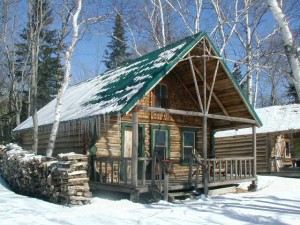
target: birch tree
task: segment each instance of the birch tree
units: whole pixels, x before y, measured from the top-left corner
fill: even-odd
[[[54,117],[54,121],[50,135],[48,145],[46,150],[46,154],[49,158],[52,156],[55,145],[56,138],[59,127],[62,107],[63,103],[62,101],[70,81],[71,71],[71,63],[75,48],[80,36],[84,31],[87,27],[94,23],[98,22],[106,17],[97,15],[93,17],[89,17],[81,19],[82,10],[83,6],[83,0],[74,0],[72,5],[67,3],[62,5],[64,13],[61,14],[63,23],[62,24],[61,43],[65,42],[64,62],[63,71],[64,74],[62,83],[58,91],[56,99],[56,103]],[[71,41],[68,43],[66,43],[66,35],[70,34]],[[71,23],[71,30],[68,32],[67,28]]]
[[[74,8],[74,12],[72,12],[69,8],[67,18],[71,19],[72,26],[72,30],[73,34],[72,33],[71,41],[65,52],[64,56],[65,60],[64,65],[64,75],[62,84],[60,88],[59,89],[56,100],[55,112],[54,121],[50,135],[46,153],[47,156],[50,157],[52,156],[58,130],[60,121],[61,111],[62,105],[62,101],[66,91],[69,84],[71,71],[71,62],[75,47],[79,37],[79,33],[80,25],[78,21],[82,8],[82,0],[78,0],[76,1],[76,5]],[[64,7],[68,7],[65,4]],[[69,20],[68,20],[64,22],[69,22]]]
[[[280,6],[277,1],[278,0],[266,0],[270,10],[272,13],[281,31],[283,42],[284,40],[285,46],[285,51],[291,68],[292,74],[291,78],[293,82],[299,99],[300,95],[300,65],[299,52],[297,44],[294,39],[291,31],[289,25],[289,23],[286,16],[283,12]]]

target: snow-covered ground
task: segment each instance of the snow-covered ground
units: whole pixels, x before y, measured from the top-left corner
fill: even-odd
[[[162,202],[151,204],[141,204],[133,203],[127,200],[113,201],[94,197],[92,204],[83,206],[70,208],[53,204],[37,199],[19,195],[9,190],[4,181],[0,177],[0,224],[103,224],[107,225],[114,224],[149,224],[153,225],[158,224],[231,224],[299,224],[300,220],[300,179],[258,176],[258,191],[251,193],[231,194],[215,196],[209,198],[201,197],[197,200],[186,201],[172,203]],[[242,184],[241,186],[245,187],[249,184]]]

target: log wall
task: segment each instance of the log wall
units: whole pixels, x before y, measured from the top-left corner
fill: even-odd
[[[221,158],[239,157],[248,157],[252,156],[252,135],[241,135],[233,137],[224,137],[215,139],[215,154],[217,158]],[[267,139],[267,135],[261,134],[257,134],[257,145],[256,149],[257,153],[257,172],[267,172],[269,164],[268,165],[269,157],[268,159],[267,143],[268,143]]]

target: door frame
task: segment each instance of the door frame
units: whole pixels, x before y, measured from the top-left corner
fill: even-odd
[[[166,152],[167,150],[166,154],[168,159],[170,159],[170,147],[171,143],[170,134],[170,127],[166,125],[151,125],[151,143],[150,141],[151,145],[150,147],[151,149],[151,155],[153,155],[154,151],[154,130],[167,130],[167,147]]]

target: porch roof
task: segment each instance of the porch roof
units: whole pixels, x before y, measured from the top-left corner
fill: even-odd
[[[84,118],[91,117],[96,115],[117,113],[126,114],[131,111],[134,106],[159,82],[179,64],[184,65],[184,59],[205,36],[210,45],[214,50],[215,56],[220,57],[220,55],[207,36],[205,31],[183,39],[179,41],[145,55],[130,62],[121,67],[108,71],[103,74],[81,83],[69,87],[63,99],[63,103],[61,115],[61,122],[69,121]],[[234,92],[237,99],[235,103],[241,105],[243,113],[237,113],[232,111],[233,116],[243,117],[256,120],[258,125],[262,125],[253,108],[228,69],[224,61],[220,59],[222,66],[222,73],[225,74],[226,80],[223,86],[222,80],[219,84],[219,93],[222,93],[225,89],[229,90],[228,87],[222,87],[228,83]],[[54,99],[44,107],[38,111],[38,120],[39,126],[53,124],[56,99]],[[28,118],[12,131],[17,131],[32,128],[32,118]],[[222,112],[215,111],[216,114],[222,114]],[[230,114],[230,106],[228,101],[228,108]],[[197,58],[194,63],[197,64]],[[193,87],[189,87],[192,91]]]

